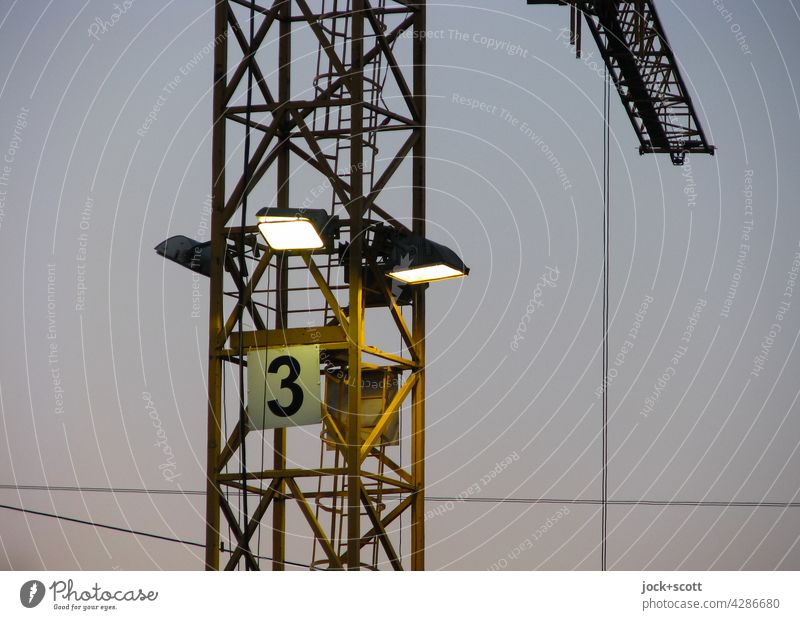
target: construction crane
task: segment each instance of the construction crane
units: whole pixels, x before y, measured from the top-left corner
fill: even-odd
[[[216,0],[212,140],[212,215],[209,241],[200,243],[178,235],[155,247],[161,255],[210,278],[207,437],[206,569],[282,570],[299,564],[312,569],[424,569],[425,433],[425,300],[428,283],[467,275],[469,270],[451,250],[426,238],[426,2],[401,0]],[[687,152],[710,152],[651,2],[574,2],[573,7],[573,41],[580,47],[579,11],[584,14],[640,139],[642,152],[668,152],[677,164]],[[307,525],[308,561],[287,557],[287,524],[291,521],[293,534]],[[382,199],[388,186],[408,189],[401,208],[390,209]],[[312,462],[309,442],[319,450]]]
[[[570,41],[575,47],[577,57],[581,54],[583,17],[603,59],[640,143],[640,153],[668,153],[674,165],[683,165],[686,153],[714,154],[715,147],[709,144],[679,70],[675,56],[665,34],[653,0],[526,0],[531,5],[554,4],[570,6]]]

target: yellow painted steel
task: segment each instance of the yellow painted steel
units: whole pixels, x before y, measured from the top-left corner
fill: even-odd
[[[369,251],[369,225],[376,218],[402,229],[401,221],[412,221],[414,232],[424,234],[425,202],[425,36],[425,2],[406,3],[389,0],[352,0],[347,22],[348,62],[332,57],[320,10],[303,0],[285,0],[261,11],[252,51],[240,18],[242,7],[232,0],[216,0],[216,41],[214,56],[214,120],[212,158],[213,187],[211,229],[212,260],[210,281],[206,538],[206,569],[262,569],[256,535],[262,528],[271,532],[271,569],[285,570],[287,558],[287,515],[298,510],[323,555],[308,562],[315,567],[355,570],[387,566],[393,569],[424,568],[424,337],[424,288],[412,294],[409,324]],[[229,366],[243,363],[250,348],[318,344],[323,355],[320,371],[325,378],[325,365],[339,369],[347,397],[346,411],[332,410],[322,398],[321,454],[335,463],[332,467],[296,465],[292,429],[276,429],[272,434],[229,424],[226,437],[224,377]],[[329,256],[319,252],[274,252],[265,246],[252,226],[231,226],[245,196],[266,179],[276,183],[273,192],[278,208],[294,207],[289,191],[295,160],[324,174],[335,201],[346,211],[348,290],[333,285]],[[382,58],[388,64],[409,112],[383,111],[385,119],[409,134],[376,181],[367,177],[364,165],[371,135],[380,133],[366,100],[371,64]],[[292,34],[300,26],[308,26],[333,68],[327,82],[316,83],[314,99],[292,99]],[[249,112],[265,115],[250,121],[257,143],[239,178],[233,174],[226,129],[246,123],[247,108],[233,97],[244,81],[248,66],[253,67],[254,91],[264,99],[252,105]],[[347,107],[347,145],[351,169],[345,173],[331,166],[321,143],[331,137],[315,123],[314,114],[328,115]],[[403,348],[399,353],[366,341],[365,274],[370,274],[386,304],[369,310],[371,316],[383,313]],[[382,192],[410,157],[412,167],[411,212],[391,214],[378,204]],[[277,93],[271,93],[258,60],[246,58],[266,41],[271,28],[278,27]],[[292,292],[292,279],[305,278],[302,290],[323,300],[326,320],[304,325],[292,322],[292,312],[310,312]],[[266,468],[249,457],[244,473],[238,469],[244,445],[268,445],[274,456]],[[401,415],[409,419],[411,464],[402,465],[394,429]],[[392,50],[401,39],[412,47],[415,66],[407,79]],[[245,522],[228,492],[245,492],[258,498]],[[410,519],[411,535],[403,548],[389,526],[404,515]],[[233,255],[237,236],[245,234],[252,253],[245,258]],[[363,378],[383,376],[379,391],[363,392]],[[384,27],[381,9],[390,6],[399,21]],[[243,55],[229,68],[229,51],[238,45]],[[229,543],[230,556],[220,563],[220,542]]]

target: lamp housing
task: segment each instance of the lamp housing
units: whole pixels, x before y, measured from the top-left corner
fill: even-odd
[[[165,258],[197,273],[209,277],[211,264],[211,241],[200,242],[181,235],[176,235],[165,240],[154,248],[157,253]]]
[[[384,255],[384,266],[388,277],[410,285],[424,284],[432,282],[463,277],[469,275],[469,269],[455,252],[446,246],[410,232],[399,230],[385,226],[376,227],[372,247],[380,254]]]
[[[339,228],[339,216],[332,216],[322,209],[300,209],[268,207],[260,210],[256,215],[258,220],[258,229],[269,247],[276,251],[311,251],[331,248],[333,239],[338,238]]]

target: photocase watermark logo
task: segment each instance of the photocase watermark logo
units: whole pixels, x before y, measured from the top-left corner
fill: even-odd
[[[537,309],[543,307],[543,302],[541,298],[545,289],[549,287],[556,288],[559,275],[559,271],[558,267],[553,267],[545,266],[546,271],[539,279],[534,288],[532,296],[527,304],[526,311],[519,323],[516,332],[510,345],[511,350],[516,352],[519,348],[519,344],[524,338],[524,333],[527,332],[528,324],[532,322],[535,313]]]
[[[103,35],[110,31],[128,11],[134,3],[134,0],[125,0],[120,4],[113,4],[114,11],[106,20],[97,16],[88,29],[88,35],[98,41],[100,41],[100,35]]]
[[[40,604],[44,597],[45,593],[45,586],[41,581],[35,580],[30,580],[23,584],[20,590],[20,601],[23,606],[27,608],[33,608]]]
[[[52,609],[56,611],[113,611],[121,609],[130,604],[145,604],[155,602],[160,593],[155,590],[145,590],[141,588],[121,589],[106,589],[96,582],[86,590],[76,586],[72,579],[54,581],[48,586],[37,580],[29,580],[20,587],[20,603],[27,608],[33,608],[42,603],[48,590],[52,597],[46,605],[52,605]]]

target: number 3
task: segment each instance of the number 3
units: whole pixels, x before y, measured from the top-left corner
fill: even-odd
[[[292,395],[292,399],[290,403],[284,406],[279,403],[277,399],[268,401],[268,405],[273,414],[280,417],[289,417],[298,412],[302,405],[304,397],[302,388],[295,382],[300,374],[300,365],[297,359],[288,355],[282,355],[274,359],[270,364],[268,368],[268,373],[273,374],[277,374],[279,369],[284,366],[288,367],[289,371],[287,376],[281,380],[280,389],[289,389]]]

